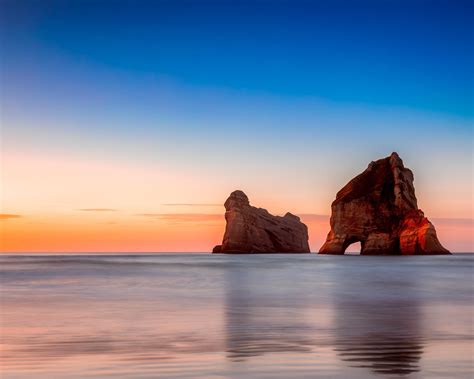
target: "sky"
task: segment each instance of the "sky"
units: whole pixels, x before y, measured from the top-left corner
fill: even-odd
[[[373,0],[256,1],[98,1],[3,0],[0,4],[1,72],[0,100],[1,112],[0,252],[208,252],[221,241],[225,226],[223,203],[232,190],[241,189],[248,195],[252,204],[280,215],[288,211],[300,215],[309,228],[311,250],[317,252],[329,230],[330,205],[338,190],[373,161],[396,151],[414,173],[418,205],[436,226],[440,240],[450,250],[460,252],[474,251],[473,161],[474,89],[474,9],[472,1]]]

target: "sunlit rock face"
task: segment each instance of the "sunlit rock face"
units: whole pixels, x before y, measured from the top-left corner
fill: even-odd
[[[325,254],[343,254],[348,246],[355,242],[361,242],[361,254],[369,255],[388,254],[402,255],[425,254],[449,254],[448,250],[443,247],[438,240],[434,226],[430,222],[418,208],[413,183],[413,174],[409,169],[404,167],[403,162],[397,153],[393,153],[388,157],[372,162],[364,172],[354,178],[337,193],[336,200],[332,203],[331,228],[326,241],[318,253]]]
[[[290,213],[286,213],[283,217],[271,215],[267,210],[251,206],[247,197],[244,192],[238,190],[231,193],[224,205],[226,210],[225,216],[226,222],[226,228],[222,244],[217,246],[213,249],[213,253],[309,253],[308,234],[307,226],[296,216]]]

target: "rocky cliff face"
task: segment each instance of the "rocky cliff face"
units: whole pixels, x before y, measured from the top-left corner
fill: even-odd
[[[337,193],[336,200],[332,203],[331,228],[326,241],[318,253],[325,254],[343,254],[348,246],[355,242],[361,242],[361,254],[400,254],[404,255],[417,254],[449,254],[448,250],[443,247],[438,240],[434,226],[430,222],[418,208],[413,183],[414,178],[412,172],[406,168],[397,153],[392,153],[389,157],[372,162],[365,171],[353,179]]]
[[[267,210],[250,206],[248,198],[242,191],[233,191],[224,204],[226,210],[225,217],[227,223],[222,245],[218,245],[213,249],[213,253],[310,253],[308,242],[308,231],[306,225],[302,223],[298,217],[287,212],[283,217],[271,215]]]

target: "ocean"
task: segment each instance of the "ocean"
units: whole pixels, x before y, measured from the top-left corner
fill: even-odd
[[[353,379],[384,378],[473,378],[473,292],[474,254],[402,257],[294,255],[223,255],[174,253],[138,255],[0,255],[0,378],[292,378],[330,378]]]

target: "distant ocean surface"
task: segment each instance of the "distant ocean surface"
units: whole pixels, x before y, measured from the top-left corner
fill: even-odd
[[[393,257],[295,255],[240,255],[180,254],[148,255],[94,255],[0,256],[1,321],[0,344],[1,378],[246,378],[339,378],[343,379],[392,378],[473,378],[473,283],[474,254],[459,254],[451,256]]]

